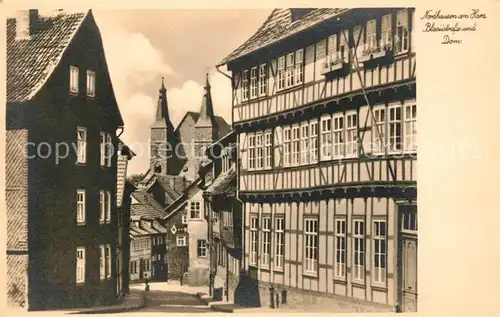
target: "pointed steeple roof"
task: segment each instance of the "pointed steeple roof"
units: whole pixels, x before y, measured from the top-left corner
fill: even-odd
[[[209,75],[207,72],[206,77],[206,81],[204,89],[204,93],[201,106],[199,118],[196,123],[195,127],[209,127],[216,126],[215,117],[214,113],[212,100],[211,95],[211,87],[209,81]]]
[[[159,90],[159,96],[157,104],[157,108],[154,126],[157,127],[167,127],[172,126],[171,122],[170,121],[168,110],[168,106],[166,93],[166,89],[164,83],[164,77],[162,77],[162,82],[161,87]]]

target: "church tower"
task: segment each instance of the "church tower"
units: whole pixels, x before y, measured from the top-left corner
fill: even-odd
[[[207,72],[206,80],[199,117],[195,125],[195,131],[194,146],[195,152],[197,159],[198,164],[203,157],[204,153],[204,149],[210,146],[214,142],[219,139],[219,128],[216,121],[214,112],[213,107],[211,95],[211,89],[208,76],[209,76]]]
[[[164,79],[162,76],[162,83],[159,91],[159,95],[155,120],[151,127],[150,146],[150,168],[154,173],[162,175],[168,175],[169,170],[168,167],[168,157],[173,156],[173,151],[175,148],[175,138],[173,126],[169,117],[166,90],[164,83]]]

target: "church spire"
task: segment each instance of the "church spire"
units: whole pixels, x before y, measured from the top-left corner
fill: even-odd
[[[201,110],[200,108],[199,118],[195,126],[198,127],[211,127],[215,125],[215,117],[214,113],[212,100],[211,95],[211,87],[209,81],[209,75],[207,72],[206,76],[206,80],[204,90],[204,94],[202,99]]]
[[[154,126],[171,126],[171,124],[168,111],[168,105],[167,101],[166,90],[164,82],[164,77],[162,77],[162,80],[161,87],[159,90],[159,96],[158,100],[157,107],[155,122]]]

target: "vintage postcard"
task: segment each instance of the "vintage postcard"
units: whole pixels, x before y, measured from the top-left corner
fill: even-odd
[[[6,53],[5,168],[6,277],[4,282],[8,308],[20,311],[79,313],[276,313],[421,313],[421,299],[440,298],[427,292],[433,283],[446,283],[430,276],[431,263],[445,261],[447,246],[436,227],[435,213],[453,214],[453,207],[443,211],[428,203],[442,192],[443,198],[461,193],[442,182],[447,157],[455,174],[469,164],[483,164],[487,156],[478,134],[455,140],[462,153],[441,151],[439,137],[431,137],[428,132],[459,126],[438,113],[452,101],[440,95],[462,93],[437,80],[451,66],[434,67],[456,51],[468,50],[492,29],[493,6],[453,9],[417,5],[356,6],[276,7],[215,9],[123,8],[70,8],[16,8],[5,14]],[[455,62],[455,67],[482,67],[479,56],[474,60]],[[463,120],[466,107],[457,107],[455,115]],[[428,166],[436,154],[438,170]],[[488,126],[483,117],[470,119]],[[435,246],[432,255],[422,244]],[[426,230],[436,232],[430,242]]]

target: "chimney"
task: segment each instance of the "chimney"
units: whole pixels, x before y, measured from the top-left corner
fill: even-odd
[[[30,39],[31,36],[35,34],[38,17],[38,9],[30,9],[28,10],[20,10],[16,12],[15,21],[16,19],[16,40],[25,40]]]

